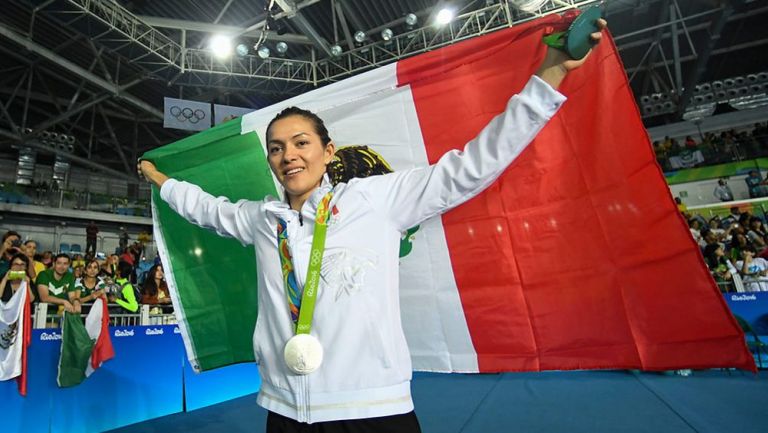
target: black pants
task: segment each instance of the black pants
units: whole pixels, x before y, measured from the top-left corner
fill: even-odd
[[[270,411],[267,418],[266,433],[273,433],[422,433],[414,411],[404,414],[373,418],[346,420],[332,421],[309,424],[299,422]]]
[[[87,238],[86,241],[86,247],[84,252],[86,255],[90,254],[91,256],[95,255],[97,247],[96,245],[97,243],[97,239],[93,239]]]

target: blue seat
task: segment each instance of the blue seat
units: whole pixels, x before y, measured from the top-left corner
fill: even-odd
[[[72,244],[70,248],[70,252],[75,253],[80,253],[82,252],[81,245],[79,244]]]
[[[59,248],[59,252],[62,253],[69,253],[70,251],[70,245],[67,243],[61,243]]]

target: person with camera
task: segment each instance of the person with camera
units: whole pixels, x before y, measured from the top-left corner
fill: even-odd
[[[743,277],[743,281],[746,291],[755,292],[764,291],[768,291],[768,261],[760,257],[756,257],[756,253],[755,248],[751,245],[747,245],[741,250],[742,259],[736,263],[736,267],[741,273]]]
[[[27,256],[21,253],[17,253],[11,257],[9,269],[5,272],[0,283],[0,300],[4,303],[8,302],[18,290],[28,290],[28,303],[32,303],[35,297],[31,289],[31,279],[28,273],[29,263]]]
[[[0,275],[4,275],[10,268],[12,258],[17,254],[24,253],[22,246],[21,236],[16,231],[7,231],[2,238],[2,244],[0,244]],[[27,267],[26,271],[32,275],[35,275],[34,265],[31,262],[27,261]]]

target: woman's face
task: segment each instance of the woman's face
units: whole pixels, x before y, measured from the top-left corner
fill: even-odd
[[[320,137],[316,132],[313,122],[299,115],[294,115],[279,120],[272,124],[267,145],[269,164],[274,174],[290,196],[297,197],[308,196],[319,184],[326,170],[326,165],[332,161],[335,146],[331,143],[324,147]]]
[[[740,246],[743,246],[747,244],[747,240],[745,236],[742,234],[737,234],[737,241]]]
[[[90,278],[95,278],[98,274],[100,270],[99,268],[99,264],[96,262],[90,262],[85,269],[85,275]]]
[[[164,279],[164,272],[162,266],[158,266],[155,272],[154,278],[158,280],[160,280]]]

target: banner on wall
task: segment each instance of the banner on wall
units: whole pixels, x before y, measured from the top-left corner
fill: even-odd
[[[164,100],[164,127],[168,128],[198,131],[206,130],[211,127],[211,104],[204,102],[200,102],[166,97]]]
[[[243,116],[251,112],[255,111],[255,109],[251,108],[238,107],[218,104],[214,104],[214,118],[215,120],[214,125],[218,125],[226,121],[232,120]]]

